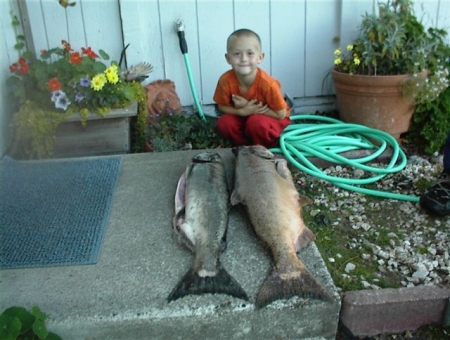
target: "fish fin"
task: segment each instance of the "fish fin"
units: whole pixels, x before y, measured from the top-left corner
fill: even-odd
[[[184,222],[185,212],[186,198],[185,200],[186,192],[186,181],[187,177],[186,170],[181,176],[178,181],[175,196],[175,212],[172,223],[173,223],[173,228],[177,231],[179,231],[180,225]]]
[[[299,236],[296,242],[295,243],[296,250],[297,252],[309,245],[312,242],[316,239],[315,235],[309,228],[304,225],[301,226],[302,231]]]
[[[288,181],[293,182],[292,174],[287,165],[287,160],[283,158],[276,158],[275,160],[275,164],[277,172],[281,177]]]
[[[190,250],[190,251],[195,252],[195,239],[189,231],[189,222],[187,221],[180,225],[179,226],[179,230],[175,229],[175,233],[178,237],[178,243],[183,245]]]
[[[216,276],[212,276],[200,277],[192,268],[188,271],[174,288],[167,299],[170,302],[188,295],[198,295],[208,293],[214,294],[217,293],[221,293],[233,296],[244,300],[248,300],[248,297],[246,293],[236,280],[223,268],[219,266],[219,270]]]
[[[242,203],[241,198],[239,194],[235,188],[232,193],[230,197],[230,202],[232,206],[237,205],[241,203]]]
[[[226,233],[224,233],[224,235],[220,241],[220,251],[223,252],[226,250],[227,246]]]
[[[311,273],[306,269],[291,273],[282,275],[275,269],[272,270],[267,278],[260,288],[256,298],[255,305],[257,309],[259,309],[277,300],[290,298],[296,296],[307,298],[314,298],[326,301],[332,301],[332,297],[321,283],[313,277]]]
[[[305,196],[299,195],[299,202],[301,207],[302,207],[312,204],[314,201],[310,198],[307,196]]]

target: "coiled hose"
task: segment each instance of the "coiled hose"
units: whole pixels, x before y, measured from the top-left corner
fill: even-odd
[[[280,147],[271,149],[272,153],[282,153],[295,167],[308,174],[330,182],[339,187],[361,193],[381,197],[414,202],[419,202],[419,197],[377,190],[361,187],[363,185],[374,183],[387,175],[401,171],[407,164],[406,156],[399,146],[396,140],[388,133],[361,125],[344,123],[333,118],[316,115],[299,115],[290,117],[293,122],[281,134],[279,142]],[[330,162],[351,166],[374,174],[371,178],[344,178],[328,175],[309,161],[307,157],[317,157]],[[392,147],[392,154],[390,162],[383,168],[375,167],[365,164],[374,160],[386,150],[387,146]],[[340,155],[342,153],[362,149],[374,150],[369,156],[353,159],[349,159]],[[300,120],[309,121],[309,123],[295,123]]]

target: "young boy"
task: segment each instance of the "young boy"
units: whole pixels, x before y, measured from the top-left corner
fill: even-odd
[[[265,59],[262,51],[260,37],[253,31],[246,29],[241,29],[232,33],[227,40],[227,52],[225,56],[227,62],[231,65],[232,69],[223,74],[219,79],[214,96],[214,100],[217,104],[222,114],[219,118],[217,124],[218,132],[224,137],[232,140],[235,146],[246,145],[262,145],[268,148],[277,146],[278,140],[285,127],[290,123],[290,109],[282,96],[280,81],[273,78],[257,66]]]
[[[450,215],[450,130],[448,134],[447,140],[444,146],[444,154],[443,165],[444,171],[435,182],[420,199],[420,204],[422,208],[431,213],[443,216]]]

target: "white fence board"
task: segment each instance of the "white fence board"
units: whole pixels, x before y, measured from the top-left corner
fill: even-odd
[[[305,39],[306,35],[305,28],[306,12],[305,8],[306,0],[296,1],[277,0],[271,2],[271,50],[265,52],[270,52],[272,57],[271,62],[272,75],[280,81],[282,86],[282,90],[291,96],[300,97],[305,97]]]
[[[194,82],[196,88],[200,97],[201,95],[200,62],[198,33],[197,10],[195,0],[183,1],[163,1],[160,3],[161,15],[161,24],[163,40],[163,51],[165,59],[165,63],[166,77],[175,82],[178,94],[182,103],[192,103],[193,101],[190,89],[184,58],[181,52],[175,22],[178,20],[182,20],[185,30],[185,36],[188,48],[188,56]]]
[[[305,97],[330,94],[323,91],[323,83],[333,64],[333,52],[335,48],[333,38],[337,33],[339,19],[337,14],[338,0],[332,1],[307,2],[306,9],[306,35],[305,48],[307,52],[304,60],[306,69],[305,74]]]
[[[230,65],[228,65],[225,58],[226,48],[226,41],[228,37],[235,29],[234,20],[233,4],[229,1],[200,1],[198,4],[198,15],[199,43],[201,78],[201,83],[202,101],[205,105],[211,103],[218,80],[221,74],[230,69]]]
[[[120,5],[121,19],[123,23],[124,46],[130,44],[126,52],[128,62],[128,66],[141,62],[150,62],[153,66],[153,72],[147,82],[156,79],[162,79],[166,78],[164,63],[163,43],[159,15],[159,7],[157,1],[147,1],[121,0]]]
[[[119,5],[118,0],[113,1],[109,0],[77,0],[75,6],[64,8],[55,0],[26,0],[27,9],[32,32],[32,38],[35,52],[39,57],[41,49],[48,49],[56,47],[61,47],[61,41],[65,40],[69,42],[74,50],[80,51],[82,47],[91,47],[96,53],[100,48],[109,54],[112,60],[118,60],[123,47],[122,30],[119,12]]]

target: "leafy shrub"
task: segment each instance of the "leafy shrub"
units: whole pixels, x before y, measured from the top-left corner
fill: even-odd
[[[62,340],[62,338],[54,333],[48,331],[45,325],[45,321],[47,317],[37,306],[32,307],[30,312],[22,307],[14,307],[6,308],[0,316],[0,339],[6,340],[25,339],[33,339],[58,340]]]
[[[444,144],[447,136],[450,130],[450,87],[447,87],[437,98],[430,102],[423,102],[418,104],[415,111],[407,137],[416,145],[421,148],[423,152],[430,154],[440,150]],[[446,70],[450,69],[450,45],[446,44],[443,38],[447,32],[435,32],[435,30],[429,30],[437,43],[434,59],[444,61]],[[429,74],[433,75],[440,72],[440,66],[437,64],[429,64]],[[450,76],[447,75],[447,83],[450,82]]]
[[[231,146],[230,141],[226,140],[217,134],[216,129],[216,119],[211,117],[206,117],[205,121],[200,118],[197,114],[187,114],[183,112],[164,116],[157,122],[150,125],[147,132],[147,141],[149,141],[154,151],[160,152],[187,149],[207,149],[219,147],[227,147]]]

